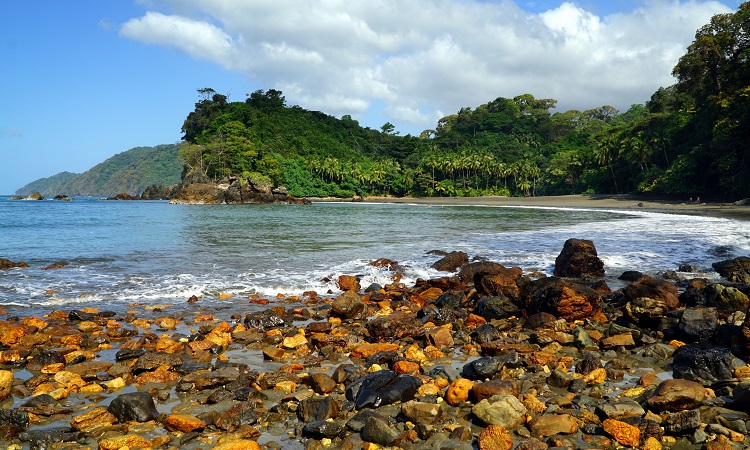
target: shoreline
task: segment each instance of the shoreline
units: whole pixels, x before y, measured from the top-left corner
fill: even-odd
[[[591,195],[579,194],[574,195],[531,197],[509,197],[495,196],[473,197],[416,197],[412,198],[380,197],[365,197],[362,202],[373,203],[413,204],[442,206],[494,206],[527,207],[585,208],[642,211],[665,213],[695,215],[700,215],[750,221],[750,206],[727,203],[715,203],[703,202],[699,204],[662,199],[656,199],[622,194],[618,195],[609,195],[601,194]]]

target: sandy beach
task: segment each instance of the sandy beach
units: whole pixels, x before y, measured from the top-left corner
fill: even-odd
[[[363,201],[371,202],[406,203],[452,206],[464,205],[487,206],[520,206],[543,207],[580,208],[646,210],[654,212],[714,216],[745,220],[750,220],[750,206],[727,203],[691,203],[687,201],[663,200],[622,194],[618,195],[582,195],[576,195],[529,197],[509,197],[495,196],[473,197],[440,197],[418,198],[368,197]]]

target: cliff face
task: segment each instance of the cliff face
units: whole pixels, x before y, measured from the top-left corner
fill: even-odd
[[[158,185],[169,186],[179,183],[182,166],[178,155],[179,145],[170,144],[153,147],[137,147],[115,155],[81,174],[62,172],[51,177],[39,179],[17,190],[15,195],[26,196],[36,192],[49,197],[60,194],[71,196],[80,196],[84,195],[109,197],[121,193],[137,196],[150,185]]]

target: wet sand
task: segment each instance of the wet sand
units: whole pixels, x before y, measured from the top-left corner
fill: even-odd
[[[626,195],[575,195],[532,197],[509,197],[495,196],[473,197],[439,197],[417,198],[373,197],[364,198],[364,202],[408,203],[445,206],[517,206],[540,207],[580,208],[643,210],[654,212],[712,216],[744,220],[750,220],[750,205],[737,205],[730,203],[691,203],[687,201],[663,200]]]

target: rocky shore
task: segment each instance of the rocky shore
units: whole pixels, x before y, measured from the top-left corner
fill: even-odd
[[[203,449],[481,449],[738,449],[750,446],[747,430],[750,419],[750,320],[746,319],[750,289],[750,258],[719,261],[713,266],[725,280],[719,284],[697,276],[686,281],[674,270],[653,278],[634,271],[621,275],[622,288],[612,291],[604,280],[604,268],[591,241],[570,239],[564,244],[551,278],[488,261],[475,261],[463,252],[435,252],[435,268],[447,275],[407,286],[399,282],[399,262],[381,259],[370,263],[393,271],[392,284],[362,286],[354,274],[339,277],[340,295],[310,292],[301,297],[230,299],[230,310],[205,311],[199,298],[185,299],[195,309],[174,314],[168,305],[134,305],[124,314],[95,309],[57,311],[42,317],[4,317],[0,322],[0,440],[10,449],[119,449],[126,448]],[[5,260],[4,270],[24,270],[22,265]]]

